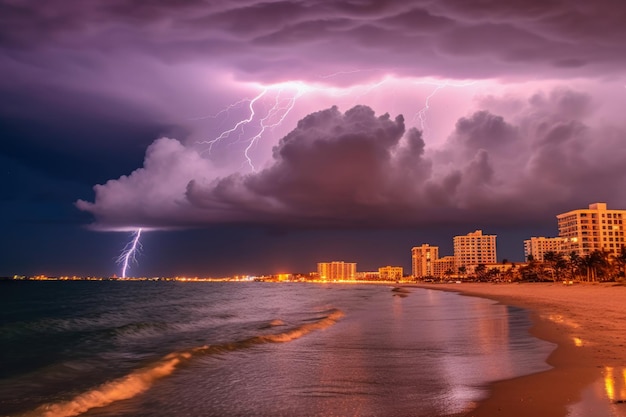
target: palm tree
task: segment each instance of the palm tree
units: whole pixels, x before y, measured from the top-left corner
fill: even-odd
[[[600,275],[604,275],[605,269],[608,265],[608,254],[599,250],[595,250],[589,254],[584,256],[582,263],[586,269],[587,273],[587,281],[597,281]]]
[[[458,267],[458,271],[462,279],[463,277],[464,279],[466,272],[467,274],[467,267],[464,265]]]
[[[520,267],[518,271],[520,279],[524,281],[536,281],[538,278],[534,265],[530,263],[521,267]]]
[[[547,263],[551,270],[552,280],[556,281],[557,278],[555,265],[557,261],[558,254],[556,252],[552,251],[548,251],[543,254],[543,258],[545,263]]]
[[[613,257],[614,261],[619,268],[619,271],[617,275],[619,280],[620,279],[622,280],[626,279],[626,246],[622,245],[620,249],[620,252]]]
[[[516,270],[516,266],[515,262],[511,262],[511,267],[505,270],[503,274],[503,279],[504,279],[510,282],[514,281],[516,278],[517,271]]]
[[[570,277],[572,280],[576,279],[580,277],[580,271],[583,267],[583,259],[577,252],[573,251],[568,255],[568,264],[570,271]]]
[[[481,281],[486,279],[487,277],[487,269],[486,265],[481,263],[476,266],[474,270],[474,273],[477,278],[477,279],[481,280]]]
[[[563,271],[567,269],[567,267],[568,263],[563,254],[563,253],[558,252],[556,256],[554,262],[553,267],[555,271],[556,277],[557,280],[561,280],[562,272]]]
[[[604,281],[614,280],[619,273],[619,271],[616,271],[616,264],[614,261],[614,257],[610,252],[606,251],[598,251],[600,256],[599,267],[599,275],[602,279]]]
[[[594,264],[595,263],[594,258],[590,255],[592,254],[587,254],[582,257],[581,265],[583,266],[586,272],[586,281],[589,282],[595,279],[594,273],[595,269]]]
[[[486,271],[486,277],[491,281],[498,279],[501,279],[501,272],[498,268],[494,267],[493,267]]]

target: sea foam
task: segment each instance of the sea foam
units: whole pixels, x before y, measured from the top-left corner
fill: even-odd
[[[70,400],[53,403],[45,404],[32,411],[25,413],[21,417],[68,417],[80,415],[93,408],[106,406],[114,402],[132,398],[148,390],[157,380],[173,373],[179,365],[190,360],[195,356],[215,354],[244,349],[267,343],[282,343],[292,341],[317,330],[322,330],[335,324],[344,314],[339,310],[333,309],[326,312],[324,316],[312,322],[303,324],[279,333],[259,335],[238,341],[215,345],[206,345],[179,352],[170,353],[159,360],[117,379],[104,383],[96,388],[79,394]]]

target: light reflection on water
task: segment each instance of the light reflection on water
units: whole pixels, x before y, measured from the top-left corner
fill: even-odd
[[[241,352],[215,360],[205,361],[161,384],[136,401],[131,415],[170,415],[177,412],[183,415],[266,416],[378,416],[382,415],[441,416],[460,412],[485,395],[484,385],[489,381],[547,369],[542,361],[552,349],[552,345],[528,337],[527,330],[530,323],[526,311],[496,304],[487,300],[464,297],[449,293],[415,290],[406,298],[394,297],[389,290],[376,287],[362,290],[369,296],[366,302],[355,301],[347,291],[331,302],[347,314],[337,324],[323,331],[287,344],[265,346],[252,352]],[[174,408],[162,398],[180,398]]]
[[[581,401],[568,408],[568,417],[585,417],[589,416],[600,417],[626,417],[626,368],[622,367],[614,367],[606,366],[603,370],[603,378],[598,380],[583,391]]]
[[[544,360],[553,348],[551,344],[529,337],[530,318],[525,310],[497,304],[489,300],[430,290],[414,289],[405,297],[395,296],[390,287],[287,284],[220,284],[199,283],[191,290],[175,286],[151,287],[153,306],[138,292],[145,314],[136,314],[132,294],[124,290],[124,304],[112,303],[108,308],[116,310],[114,328],[124,328],[124,333],[103,329],[95,340],[113,340],[108,344],[96,345],[88,338],[96,336],[81,333],[78,345],[86,347],[85,360],[108,357],[108,364],[96,368],[100,373],[81,379],[81,374],[68,375],[65,391],[54,391],[50,398],[66,400],[105,382],[122,377],[170,352],[233,342],[262,334],[289,333],[290,329],[319,321],[331,309],[338,309],[346,315],[332,325],[322,327],[285,343],[264,343],[189,358],[169,375],[156,381],[148,390],[131,398],[87,411],[86,416],[349,416],[444,416],[460,412],[486,395],[485,386],[489,382],[547,369]],[[10,383],[19,379],[28,387],[29,378],[36,378],[41,371],[8,379],[0,388],[0,402],[3,395],[20,396],[49,403],[44,394],[20,390]],[[133,351],[143,354],[137,363],[116,360]],[[71,324],[80,322],[83,330],[92,324],[82,317],[63,318]],[[101,317],[109,315],[106,305],[99,305],[98,326],[106,326]],[[137,330],[150,337],[135,337],[135,323],[141,323]],[[146,292],[146,287],[136,286],[126,288]],[[59,345],[58,350],[72,347]],[[116,300],[112,294],[106,301]]]
[[[607,396],[611,402],[622,403],[626,402],[626,368],[616,368],[607,366],[604,370],[604,383]]]

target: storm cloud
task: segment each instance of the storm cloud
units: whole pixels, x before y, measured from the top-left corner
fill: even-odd
[[[0,215],[6,240],[22,242],[2,255],[5,268],[22,258],[20,268],[31,269],[31,236],[36,236],[54,264],[71,264],[93,241],[102,239],[80,228],[89,223],[94,230],[235,228],[244,236],[261,226],[275,229],[429,228],[437,238],[442,230],[465,232],[502,225],[499,243],[509,236],[555,233],[554,213],[605,200],[612,207],[624,207],[626,3],[616,0],[121,0],[23,2],[0,0],[0,160],[3,161],[3,199],[11,202]],[[57,236],[70,236],[65,227],[42,229],[42,225],[74,225],[76,241],[71,251],[55,243]],[[109,272],[111,255],[102,257],[100,271]],[[511,259],[520,246],[508,237]],[[234,258],[240,258],[238,242],[231,247]]]
[[[241,77],[255,80],[311,79],[348,68],[372,68],[372,53],[385,63],[385,68],[403,76],[432,75],[454,78],[478,78],[530,74],[578,76],[593,73],[621,73],[624,63],[626,6],[618,0],[599,0],[591,4],[583,0],[523,1],[384,1],[261,1],[247,0],[220,2],[196,0],[187,2],[167,1],[134,2],[127,0],[85,2],[73,0],[48,2],[37,5],[7,1],[0,3],[1,28],[0,45],[11,53],[12,59],[32,62],[32,49],[45,50],[49,54],[46,58],[61,59],[64,50],[71,57],[71,51],[90,50],[92,60],[99,54],[127,55],[137,52],[164,62],[196,61],[229,68]],[[88,59],[74,64],[90,65]]]
[[[211,169],[194,150],[185,148],[173,139],[159,139],[149,150],[145,166],[129,176],[96,187],[96,203],[78,202],[79,208],[92,212],[97,218],[96,227],[183,227],[208,225],[226,222],[289,227],[391,227],[425,225],[439,222],[474,221],[510,222],[520,218],[535,219],[572,204],[583,204],[606,195],[619,195],[619,185],[626,177],[622,164],[626,157],[626,150],[620,144],[626,140],[624,128],[589,126],[586,121],[593,113],[593,105],[588,95],[562,89],[533,95],[520,102],[508,120],[490,110],[481,110],[460,119],[444,146],[428,149],[420,131],[414,128],[406,129],[403,116],[377,115],[368,106],[356,106],[343,113],[336,107],[309,114],[274,147],[272,161],[265,169],[249,174],[236,173],[221,177],[211,177]],[[509,108],[507,100],[485,99],[492,108]]]
[[[385,76],[420,78],[526,80],[593,79],[623,87],[626,6],[620,1],[600,0],[592,4],[582,1],[384,1],[265,1],[247,0],[227,2],[196,0],[187,2],[167,1],[58,1],[35,3],[0,0],[0,92],[5,99],[0,105],[0,127],[3,138],[0,153],[28,167],[65,180],[72,175],[70,166],[91,172],[83,179],[92,183],[119,176],[137,167],[148,144],[158,136],[176,137],[185,144],[207,133],[190,122],[194,117],[214,113],[250,94],[239,90],[243,81],[265,84],[296,80],[328,86],[342,86],[378,81]],[[329,104],[303,110],[300,117]],[[375,106],[378,113],[392,110],[384,106]],[[82,166],[99,164],[97,171]],[[54,154],[55,160],[41,156]]]

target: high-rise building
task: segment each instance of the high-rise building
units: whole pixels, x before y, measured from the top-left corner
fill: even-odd
[[[486,264],[496,264],[496,235],[483,235],[482,230],[477,230],[464,236],[455,236],[453,240],[454,248],[454,254],[456,267],[467,267],[471,265]]]
[[[557,215],[559,237],[563,238],[562,250],[566,254],[574,252],[581,256],[586,255],[596,250],[612,253],[618,253],[622,246],[626,244],[624,233],[624,220],[626,220],[626,210],[609,210],[606,203],[594,203],[589,205],[588,209],[578,209]]]
[[[343,261],[334,261],[332,262],[322,262],[318,263],[318,273],[319,279],[324,280],[354,280],[356,277],[356,263],[347,263]]]
[[[378,269],[379,275],[379,279],[384,280],[394,280],[394,281],[402,279],[403,275],[403,267],[386,266]]]
[[[434,260],[438,259],[439,250],[439,246],[431,246],[428,244],[422,244],[421,246],[412,248],[412,277],[418,277],[433,276],[433,271],[432,264]]]
[[[532,237],[528,240],[524,240],[524,254],[526,261],[532,254],[532,258],[537,261],[544,261],[544,254],[548,252],[563,253],[563,238],[559,237]]]
[[[446,256],[433,261],[433,276],[441,278],[441,277],[445,277],[448,271],[452,271],[452,275],[457,275],[458,271],[455,264],[455,256]]]

